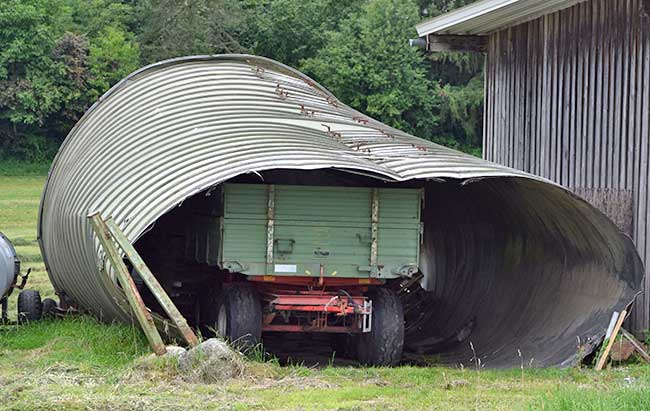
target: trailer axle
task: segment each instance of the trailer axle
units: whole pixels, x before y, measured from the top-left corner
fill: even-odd
[[[288,293],[267,293],[262,297],[267,303],[262,327],[262,331],[277,332],[315,332],[338,333],[362,333],[371,331],[372,301],[361,295],[352,295],[342,290],[337,292],[325,291],[295,291]],[[278,325],[278,320],[285,320]]]

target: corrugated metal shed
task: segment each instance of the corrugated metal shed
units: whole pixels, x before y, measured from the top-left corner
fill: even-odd
[[[572,6],[586,0],[482,0],[418,24],[416,28],[419,36],[423,37],[432,34],[459,35],[486,35],[495,31],[526,22],[537,18]]]
[[[421,262],[426,287],[436,296],[436,305],[428,307],[427,326],[413,331],[415,341],[435,338],[435,334],[449,335],[469,321],[477,325],[471,337],[488,367],[518,364],[517,347],[538,365],[566,365],[577,358],[576,337],[590,345],[599,339],[612,311],[626,306],[638,290],[643,270],[633,245],[603,214],[561,187],[539,177],[460,153],[389,127],[347,107],[317,83],[293,69],[265,58],[243,55],[189,57],[157,63],[130,75],[107,93],[84,115],[65,141],[53,163],[42,198],[39,220],[39,241],[50,279],[58,292],[103,319],[129,321],[129,311],[122,294],[106,272],[106,262],[85,216],[96,210],[115,219],[132,243],[137,241],[159,218],[188,199],[235,176],[269,170],[334,170],[371,176],[388,184],[415,179],[426,188],[425,233]],[[461,361],[471,357],[466,344],[445,349],[447,361]]]

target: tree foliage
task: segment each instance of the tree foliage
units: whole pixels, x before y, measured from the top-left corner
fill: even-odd
[[[246,15],[239,0],[141,0],[138,5],[139,34],[138,39],[141,45],[144,62],[149,63],[175,57],[191,55],[232,53],[238,53],[247,51],[247,47],[242,40],[246,31]]]
[[[429,80],[437,83],[441,86],[440,120],[439,125],[434,131],[435,139],[449,146],[471,152],[479,155],[483,130],[483,55],[478,53],[448,52],[445,53],[435,53],[428,55],[429,65]],[[420,0],[420,7],[425,17],[433,17],[474,2],[475,0]]]
[[[0,67],[0,155],[35,161],[45,160],[51,157],[67,132],[93,101],[107,89],[108,85],[139,65],[138,45],[132,42],[133,36],[125,31],[123,14],[106,14],[106,10],[115,9],[111,0],[7,0],[0,3]],[[127,13],[128,6],[121,4],[119,9]],[[103,22],[104,29],[99,29],[98,22],[101,18]],[[84,23],[90,23],[88,30],[84,30]]]
[[[425,54],[408,46],[408,39],[416,36],[414,26],[421,20],[466,4],[470,0],[68,0],[1,0],[0,5],[0,156],[35,161],[48,160],[74,124],[94,101],[122,78],[145,64],[185,55],[249,52],[266,56],[302,70],[329,88],[344,102],[386,123],[417,135],[467,150],[480,146],[482,106],[482,56],[462,53]]]
[[[327,33],[328,37],[325,46],[318,51],[315,57],[305,60],[301,67],[319,80],[337,96],[352,106],[392,126],[420,135],[428,135],[438,120],[434,110],[438,103],[434,88],[427,79],[423,56],[419,50],[408,47],[407,39],[414,35],[414,26],[419,20],[417,6],[410,0],[376,0],[364,4],[360,10],[350,15],[341,23],[339,31]]]
[[[338,0],[315,0],[307,1],[285,0],[254,0],[248,5],[251,11],[250,22],[250,29],[255,43],[254,48],[256,53],[282,62],[293,67],[299,67],[301,60],[315,56],[320,49],[325,46],[329,38],[329,33],[338,31],[339,27],[345,24],[350,15],[359,10],[363,2],[359,0],[342,1]]]

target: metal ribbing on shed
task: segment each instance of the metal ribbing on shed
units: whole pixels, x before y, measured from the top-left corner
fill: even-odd
[[[485,158],[543,176],[570,188],[583,195],[612,197],[612,193],[618,193],[622,203],[633,203],[630,232],[646,265],[650,258],[648,222],[650,216],[648,184],[648,170],[650,131],[650,23],[640,0],[591,0],[553,14],[490,35],[487,74]],[[645,293],[632,313],[634,327],[638,330],[650,328],[650,284],[645,284]],[[523,72],[531,80],[514,93],[508,88],[521,77]],[[521,125],[523,119],[532,123],[531,127],[518,127],[512,131],[500,132],[501,124]],[[497,108],[512,104],[520,107],[524,112],[502,111]],[[515,47],[509,48],[509,33],[515,38]],[[518,100],[527,98],[525,105]]]

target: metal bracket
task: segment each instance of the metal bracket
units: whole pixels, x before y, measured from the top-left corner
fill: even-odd
[[[398,268],[393,269],[392,272],[393,274],[398,275],[402,277],[411,277],[416,273],[418,272],[418,267],[415,265],[410,264],[412,265],[404,265]]]
[[[419,232],[420,240],[420,245],[423,245],[424,243],[424,223],[422,222],[420,222]]]
[[[368,272],[370,277],[374,278],[378,278],[381,277],[381,272],[379,267],[377,266],[358,266],[357,269],[360,272]]]
[[[379,215],[379,191],[376,187],[372,191],[372,197],[371,220],[371,245],[370,266],[377,266],[378,256],[378,237]]]
[[[8,308],[7,310],[8,305],[8,301],[6,295],[4,298],[0,299],[1,312],[0,317],[0,324],[3,324],[8,323]]]
[[[366,312],[369,314],[363,314],[362,317],[362,332],[364,333],[371,332],[372,328],[372,301],[370,300],[366,300],[365,299],[363,307],[365,313]]]
[[[232,273],[237,273],[249,270],[249,266],[238,261],[227,261],[223,263],[223,269],[228,271]]]
[[[274,235],[274,230],[275,208],[275,185],[268,185],[268,192],[267,229],[267,251],[266,260],[267,264],[273,264]]]
[[[276,247],[278,253],[283,254],[289,254],[293,253],[293,251],[294,245],[296,241],[293,239],[281,239],[279,238],[274,240]]]
[[[21,280],[20,284],[16,284],[15,283],[14,288],[17,288],[21,290],[25,287],[28,280],[28,278],[32,270],[32,269],[30,266],[25,274],[20,276]]]

